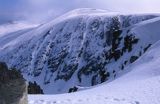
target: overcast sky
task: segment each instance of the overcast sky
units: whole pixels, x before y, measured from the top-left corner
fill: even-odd
[[[160,0],[0,0],[0,19],[1,21],[5,20],[18,19],[26,19],[30,21],[37,21],[35,22],[43,21],[49,19],[53,19],[58,16],[64,14],[64,13],[77,8],[90,8],[107,9],[111,11],[126,12],[160,12]]]

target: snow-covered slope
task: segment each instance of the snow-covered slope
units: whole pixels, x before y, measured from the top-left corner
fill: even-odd
[[[30,95],[29,98],[29,104],[43,104],[47,103],[62,104],[159,104],[160,102],[160,72],[160,53],[159,55],[160,49],[160,40],[156,42],[148,49],[148,51],[141,56],[137,61],[132,64],[131,64],[123,69],[127,71],[131,71],[113,81],[109,83],[105,83],[92,87],[90,87],[90,89],[70,94],[49,95]],[[158,29],[159,29],[160,23],[160,18],[156,18],[156,19],[149,20],[138,24],[131,29],[131,31],[137,34],[139,34],[139,36],[144,36],[150,34],[149,38],[145,38],[148,43],[152,40],[156,40],[155,35],[160,33]]]
[[[0,25],[0,48],[1,48],[6,44],[14,40],[21,35],[22,35],[27,32],[33,30],[36,26],[37,28],[38,24],[33,24],[21,21],[17,21],[15,22],[10,22],[3,24]]]
[[[130,72],[123,76],[109,83],[105,83],[94,87],[91,89],[70,94],[49,95],[30,95],[29,98],[29,104],[57,104],[159,104],[160,102],[160,74],[160,53],[159,55],[160,49],[160,41],[159,41],[151,47],[148,52],[147,52],[133,64],[125,68],[125,70],[131,70]]]
[[[42,88],[44,93],[62,93],[70,91],[73,91],[75,87],[78,87],[80,91],[83,88],[88,87],[102,83],[106,81],[111,81],[126,72],[130,69],[124,69],[134,62],[146,52],[149,47],[160,39],[160,31],[158,27],[160,26],[160,19],[158,14],[147,14],[127,15],[100,10],[92,9],[77,9],[79,10],[72,11],[54,20],[49,23],[42,25],[27,32],[21,33],[16,32],[13,36],[19,36],[13,39],[7,40],[9,35],[5,35],[0,42],[6,43],[0,45],[0,61],[5,61],[11,67],[15,67],[20,70],[28,81],[36,81]]]
[[[32,28],[38,26],[37,24],[33,24],[21,21],[10,21],[12,22],[8,22],[4,24],[1,24],[0,27],[0,37],[2,37],[2,36],[16,31],[28,28]]]

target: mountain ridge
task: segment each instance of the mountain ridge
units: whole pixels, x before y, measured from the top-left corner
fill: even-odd
[[[0,60],[7,62],[10,67],[15,67],[21,71],[24,76],[27,80],[32,82],[36,81],[42,88],[45,93],[64,93],[68,92],[70,88],[72,88],[76,86],[87,87],[95,85],[102,83],[106,81],[111,81],[118,77],[120,72],[124,72],[125,67],[133,63],[147,51],[150,46],[160,39],[157,33],[159,33],[159,29],[155,28],[149,29],[148,24],[154,27],[157,25],[159,26],[159,16],[156,14],[144,15],[146,14],[136,15],[126,15],[102,13],[98,14],[90,15],[84,13],[84,15],[82,10],[78,10],[69,12],[69,17],[64,18],[65,15],[48,23],[35,28],[34,30],[26,32],[19,37],[8,43],[3,46],[0,50]],[[82,12],[83,15],[75,15],[74,13],[78,11]],[[149,22],[144,23],[141,21],[148,21]],[[73,14],[76,16],[72,16],[72,12]],[[151,21],[152,19],[156,22]],[[96,12],[100,11],[94,10]]]

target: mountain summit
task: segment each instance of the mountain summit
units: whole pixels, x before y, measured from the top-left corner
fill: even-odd
[[[115,13],[111,13],[107,11],[92,9],[77,9],[79,10],[72,11],[50,22],[37,27],[22,34],[18,35],[20,33],[16,32],[18,37],[14,38],[7,43],[1,45],[1,41],[5,41],[6,34],[0,40],[0,45],[2,46],[0,49],[0,60],[4,61],[8,63],[9,67],[14,67],[17,69],[19,69],[27,80],[32,82],[36,81],[40,85],[43,90],[43,92],[48,94],[53,93],[63,93],[71,91],[75,91],[84,89],[87,87],[93,86],[107,81],[108,82],[113,80],[120,76],[124,73],[131,71],[126,69],[129,65],[133,63],[145,53],[149,48],[151,46],[160,39],[160,30],[155,26],[158,26],[160,22],[159,14],[147,14],[127,15]]]

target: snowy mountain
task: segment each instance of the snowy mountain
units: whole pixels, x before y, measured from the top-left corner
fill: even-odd
[[[136,14],[132,15],[128,14],[122,14],[114,12],[110,12],[102,10],[90,9],[79,9],[70,12],[50,22],[37,27],[31,29],[23,30],[20,32],[17,31],[13,33],[3,35],[0,39],[0,61],[5,61],[10,67],[14,67],[17,69],[19,69],[27,80],[32,82],[36,81],[41,87],[46,94],[58,93],[73,92],[77,90],[82,90],[95,85],[105,82],[109,82],[126,73],[130,71],[130,68],[127,68],[131,65],[147,51],[149,47],[156,43],[160,38],[160,29],[158,28],[160,25],[160,19],[159,14]]]
[[[160,102],[160,74],[160,65],[159,67],[160,61],[160,53],[159,55],[160,47],[160,41],[158,41],[143,55],[134,63],[125,68],[124,70],[131,70],[130,72],[124,75],[109,83],[106,83],[92,87],[90,89],[69,94],[48,95],[30,95],[29,98],[29,104],[159,104]]]
[[[38,26],[38,24],[32,24],[27,22],[21,21],[10,21],[3,24],[0,24],[0,37],[2,37],[4,35],[18,31],[25,29],[29,28],[27,29],[32,28]]]

